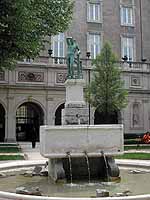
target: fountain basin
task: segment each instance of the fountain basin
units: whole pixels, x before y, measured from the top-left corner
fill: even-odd
[[[123,154],[123,124],[116,124],[114,125],[74,125],[52,126],[40,126],[40,152],[42,156],[49,159],[48,169],[48,173],[51,178],[56,182],[60,180],[69,178],[68,173],[71,177],[71,172],[70,168],[76,169],[73,175],[76,180],[81,178],[84,179],[90,179],[90,173],[92,179],[99,178],[106,178],[107,176],[114,177],[119,177],[119,169],[115,163],[114,158],[113,160],[112,155]],[[71,161],[69,164],[67,161],[68,157]],[[108,164],[109,170],[106,168]],[[91,163],[89,168],[89,162]]]
[[[97,157],[101,156],[101,152],[102,152],[106,155],[112,155],[123,154],[123,126],[122,124],[119,124],[115,125],[78,125],[74,126],[70,125],[64,126],[41,126],[40,129],[40,151],[41,155],[47,158],[64,158],[66,157],[66,153],[69,152],[72,158],[73,157],[82,157],[87,153],[88,157]]]
[[[62,197],[55,197],[37,196],[23,195],[12,193],[0,191],[0,198],[4,199],[21,200],[41,200],[77,200],[90,200],[94,198],[80,198]],[[5,169],[6,171],[7,167],[9,169],[20,167],[28,167],[36,165],[36,164],[41,165],[45,164],[45,161],[41,160],[43,161],[27,161],[16,162],[10,163],[0,164],[0,169]],[[98,200],[149,200],[150,198],[150,194],[146,194],[148,195],[138,195],[134,196],[120,197],[115,197],[99,198],[95,198]],[[140,165],[140,162],[136,161],[132,162],[131,160],[129,163],[129,167],[133,166],[140,167],[142,166],[143,168],[143,164]],[[149,163],[145,161],[146,168],[149,168],[150,170],[150,164],[147,164]],[[121,164],[125,163],[127,167],[127,160],[126,162],[122,162],[121,160]],[[120,162],[118,159],[117,161],[118,165]],[[22,164],[20,163],[22,162]]]

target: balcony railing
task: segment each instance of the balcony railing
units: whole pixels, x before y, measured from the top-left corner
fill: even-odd
[[[30,59],[24,60],[23,63],[34,64],[39,63],[37,64],[41,63],[41,64],[43,63],[49,65],[66,65],[67,63],[66,57],[53,57],[43,56],[39,56],[41,57],[34,59],[36,60]],[[140,62],[118,61],[117,63],[119,66],[123,71],[126,70],[143,70],[150,71],[150,63],[146,62]],[[83,68],[93,68],[91,67],[92,65],[92,59],[86,59],[88,58],[83,59],[82,57],[81,61],[82,61]]]

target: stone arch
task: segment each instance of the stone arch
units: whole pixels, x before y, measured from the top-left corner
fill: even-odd
[[[5,138],[5,126],[6,122],[5,118],[6,114],[6,110],[3,103],[0,102],[0,142],[4,142]]]
[[[25,99],[24,99],[20,101],[16,104],[15,113],[17,111],[18,107],[27,102],[35,103],[36,104],[41,108],[44,113],[44,122],[45,120],[46,116],[45,118],[46,114],[46,110],[43,104],[37,100],[33,98],[30,100],[29,99],[29,98]]]
[[[55,111],[55,125],[62,125],[62,109],[64,109],[65,103],[60,103],[62,104],[59,104]]]
[[[94,124],[118,124],[120,121],[120,116],[121,116],[120,112],[116,111],[113,112],[109,114],[107,120],[106,119],[105,113],[100,112],[97,110],[95,110],[94,115]]]
[[[39,127],[44,124],[44,118],[45,114],[43,109],[40,104],[35,101],[23,101],[25,102],[21,102],[16,109],[16,137],[17,141],[31,141],[34,136],[33,136],[32,132],[33,126],[35,129],[36,139],[38,142],[39,138]]]
[[[5,111],[6,112],[7,112],[7,108],[4,102],[0,100],[0,103],[3,107]]]

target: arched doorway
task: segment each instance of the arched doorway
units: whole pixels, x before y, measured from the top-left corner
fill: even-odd
[[[26,102],[19,106],[16,112],[16,137],[17,141],[31,141],[33,136],[32,133],[33,126],[35,129],[35,131],[34,131],[36,135],[36,141],[39,141],[39,127],[44,124],[44,113],[40,106],[38,104],[31,102]]]
[[[62,125],[62,109],[64,109],[64,103],[62,104],[56,109],[55,116],[55,125]]]
[[[0,142],[4,142],[5,136],[5,110],[3,106],[2,105],[1,103],[0,105]]]
[[[105,113],[100,112],[96,110],[94,114],[94,124],[118,124],[119,120],[118,119],[118,112],[114,112],[107,115],[107,120],[106,117]]]

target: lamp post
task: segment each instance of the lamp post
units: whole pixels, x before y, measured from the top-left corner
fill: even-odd
[[[91,122],[90,124],[91,114],[91,106],[89,102],[88,104],[88,111],[89,119],[88,123],[90,126]],[[88,68],[88,84],[90,84],[91,80],[90,76],[91,76],[90,70],[92,69]],[[91,53],[90,52],[86,52],[86,56],[89,61],[90,59]]]

